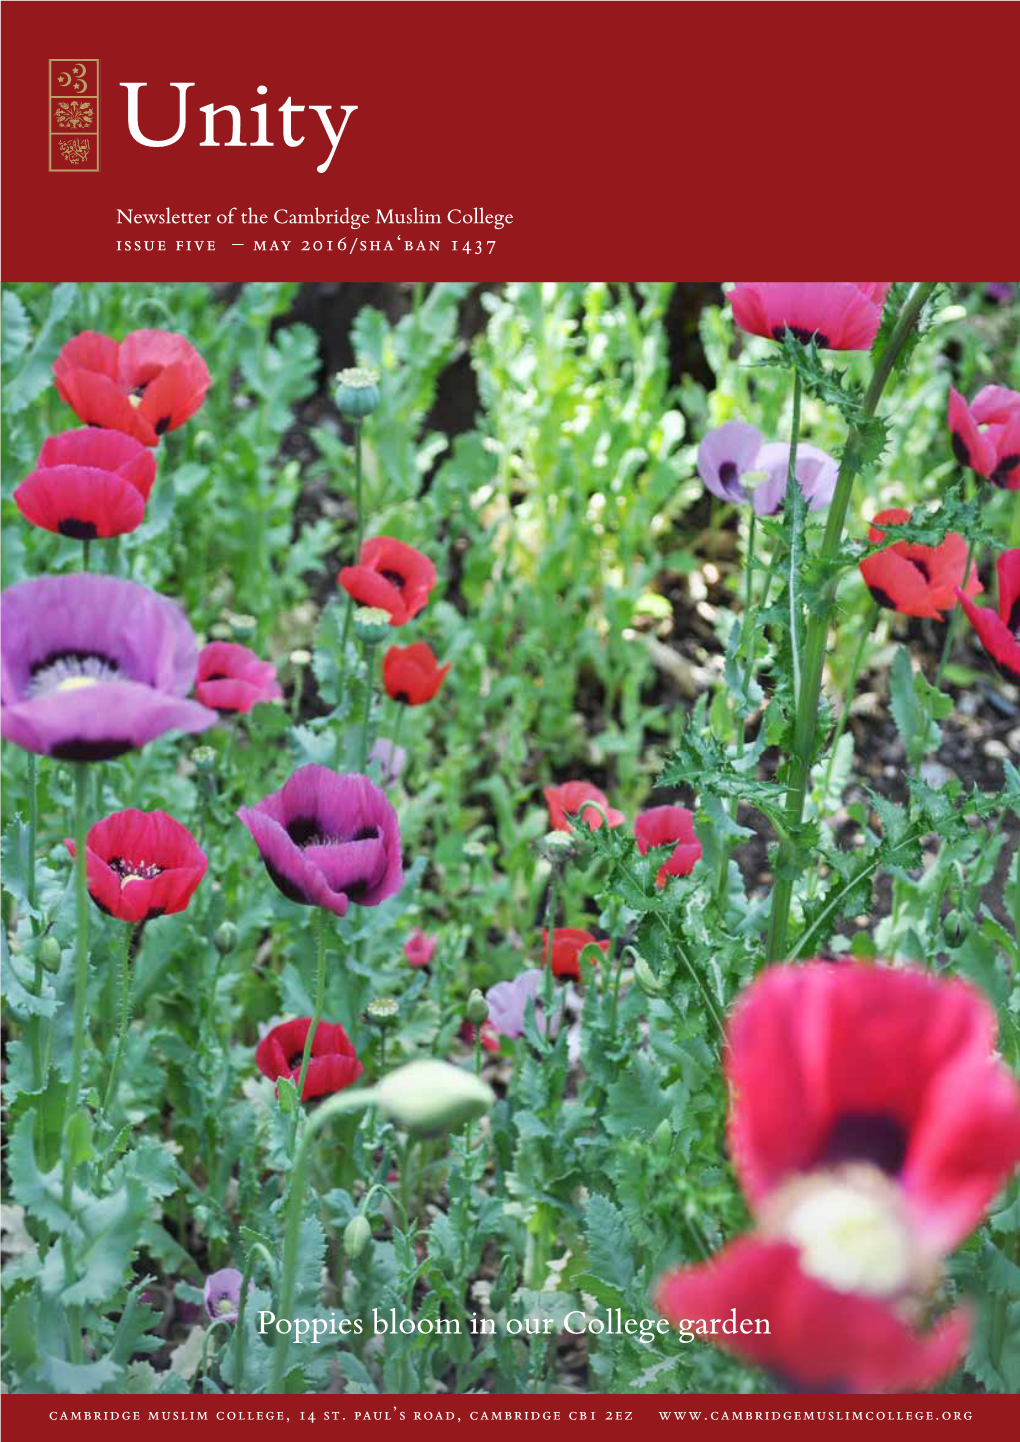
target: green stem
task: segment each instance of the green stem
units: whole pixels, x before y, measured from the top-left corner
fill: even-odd
[[[28,771],[27,776],[28,798],[27,877],[26,891],[29,907],[34,910],[36,903],[36,851],[38,824],[37,761],[35,753],[28,752]]]
[[[118,1033],[116,1048],[103,1104],[103,1113],[107,1118],[116,1095],[117,1082],[131,1014],[131,961],[132,941],[137,930],[130,925],[124,927],[124,943],[121,950],[120,965],[120,1009]]]
[[[751,507],[748,537],[745,559],[745,592],[740,641],[736,659],[738,665],[741,652],[746,656],[743,692],[735,698],[736,752],[738,757],[742,757],[745,749],[746,716],[742,708],[743,701],[748,694],[753,675],[756,652],[756,614],[753,607],[753,576],[757,531],[757,512]],[[716,899],[720,906],[724,906],[728,895],[730,847],[724,843],[720,848],[719,869],[716,885]],[[734,798],[728,808],[732,820],[736,821],[739,809],[739,800]]]
[[[248,1252],[243,1273],[234,1338],[234,1368],[233,1389],[235,1393],[242,1392],[242,1386],[246,1332],[244,1327],[247,1298],[251,1283],[256,1259],[261,1256],[265,1264],[272,1284],[275,1290],[277,1277],[275,1260],[264,1245],[256,1241]]]
[[[940,689],[943,676],[954,650],[963,612],[962,606],[957,602],[950,615],[947,626],[945,639],[934,681],[935,688]],[[972,538],[969,543],[961,588],[965,593],[976,548],[976,542]]]
[[[90,541],[86,538],[82,543],[82,570],[88,572],[90,568]]]
[[[363,529],[362,421],[354,421],[354,455],[356,516],[355,521],[355,548],[353,564],[358,564],[361,549]],[[345,656],[354,606],[353,597],[348,593],[343,629],[341,637],[339,659],[342,672],[346,671]]]
[[[325,980],[326,934],[329,912],[322,908],[318,908],[316,916],[316,970],[314,1011],[304,1047],[297,1088],[299,1102],[303,1099],[304,1087],[314,1037],[321,1019],[324,1003]]]
[[[318,1132],[337,1116],[372,1104],[373,1095],[370,1089],[348,1089],[326,1100],[315,1113],[309,1116],[297,1146],[286,1204],[281,1284],[279,1291],[277,1317],[291,1319],[294,1306],[301,1223],[311,1144]],[[269,1390],[270,1394],[282,1392],[287,1369],[286,1364],[291,1340],[284,1332],[277,1332]]]
[[[76,953],[72,1048],[68,1086],[64,1103],[62,1126],[63,1152],[62,1200],[65,1212],[71,1214],[74,1176],[74,1153],[67,1135],[68,1122],[77,1110],[80,1095],[86,1019],[89,948],[89,899],[87,886],[86,847],[88,827],[87,805],[89,773],[87,764],[74,765],[75,802]],[[68,1307],[67,1314],[72,1362],[80,1362],[83,1354],[78,1307]],[[66,1286],[71,1286],[75,1279],[74,1255],[69,1234],[65,1232],[63,1242],[63,1257]]]
[[[375,645],[364,644],[365,672],[365,693],[359,754],[359,770],[364,774],[367,764],[372,706],[374,677]]]
[[[823,796],[827,795],[838,746],[849,720],[857,682],[866,648],[879,615],[880,607],[877,602],[872,602],[863,624],[857,648],[853,659],[844,692],[843,702],[832,742],[822,790]]]
[[[811,613],[807,624],[794,729],[793,746],[784,777],[787,788],[786,816],[792,839],[781,844],[779,865],[773,891],[765,957],[771,963],[786,955],[789,917],[793,891],[793,877],[782,872],[794,864],[797,832],[802,819],[817,728],[819,700],[830,619],[835,599],[836,583]],[[821,562],[832,564],[839,550],[855,476],[862,463],[863,439],[860,427],[856,423],[849,429],[820,551]],[[862,402],[862,419],[871,419],[897,359],[936,283],[916,283],[903,307]]]

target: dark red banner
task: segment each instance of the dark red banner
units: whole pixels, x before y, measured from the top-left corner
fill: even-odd
[[[948,271],[1007,270],[1016,250],[1002,166],[982,161],[982,137],[1012,134],[1017,15],[1011,6],[886,4],[879,12],[848,4],[263,3],[39,4],[10,0],[4,6],[5,275],[11,279],[380,279],[415,273],[428,279],[561,278],[576,273],[663,275],[733,272],[738,256],[827,267],[835,259],[918,260]]]

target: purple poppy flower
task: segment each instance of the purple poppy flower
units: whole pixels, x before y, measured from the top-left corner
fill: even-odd
[[[498,983],[487,989],[486,998],[489,1005],[489,1020],[497,1032],[512,1039],[523,1035],[528,1003],[534,999],[536,1010],[536,1027],[540,1035],[545,1034],[545,1019],[541,1010],[540,995],[543,983],[543,970],[531,967],[511,980]],[[552,1035],[558,1030],[558,1018],[553,1018]]]
[[[369,754],[369,762],[378,764],[380,771],[380,780],[383,785],[389,785],[399,779],[405,769],[407,758],[407,752],[404,748],[397,746],[389,739],[380,737],[374,743]]]
[[[740,421],[730,421],[708,433],[701,442],[698,453],[698,471],[707,489],[722,499],[738,504],[750,502],[758,515],[772,515],[782,508],[786,492],[790,448],[788,443],[776,442],[764,443],[761,434],[752,426]],[[821,509],[831,502],[838,475],[837,462],[825,452],[807,442],[799,442],[795,473],[810,509]],[[758,485],[745,485],[745,479],[755,473],[762,477]]]
[[[24,580],[8,589],[0,599],[2,614],[2,684],[0,688],[0,726],[3,736],[32,752],[78,762],[106,760],[144,745],[169,731],[198,732],[215,723],[217,713],[186,697],[195,676],[198,649],[190,625],[178,605],[141,585],[103,575],[78,574]]]
[[[242,807],[236,813],[255,840],[269,875],[285,896],[298,903],[319,906],[343,917],[351,901],[361,905],[376,905],[398,892],[403,881],[400,832],[394,808],[381,790],[365,776],[358,774],[341,775],[321,765],[310,764],[299,769],[279,790],[250,808]]]
[[[209,1275],[206,1280],[204,1288],[204,1303],[210,1319],[214,1321],[237,1322],[243,1279],[242,1272],[235,1268],[223,1268]]]

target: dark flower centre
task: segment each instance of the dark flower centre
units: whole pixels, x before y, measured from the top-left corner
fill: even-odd
[[[1020,465],[1020,454],[1002,457],[993,470],[989,478],[992,483],[999,487],[1005,487],[1010,474]]]
[[[827,348],[830,343],[828,336],[819,331],[811,331],[803,327],[786,324],[774,326],[772,333],[774,339],[782,341],[787,328],[797,341],[804,345],[809,344],[813,336],[818,348]]]
[[[102,653],[70,650],[53,652],[31,666],[31,677],[28,689],[31,696],[36,697],[59,691],[69,691],[120,679],[120,667],[118,662]]]
[[[83,541],[95,539],[98,535],[96,524],[91,521],[83,521],[76,518],[63,518],[58,525],[58,530],[60,534],[66,537]]]
[[[312,846],[341,845],[351,841],[379,840],[380,836],[379,828],[374,826],[362,826],[352,836],[346,837],[321,830],[319,821],[313,817],[297,817],[286,826],[287,833],[296,846],[302,849]]]
[[[401,574],[395,571],[388,569],[382,569],[380,573],[382,577],[395,587],[398,591],[402,591],[406,583],[406,578]]]
[[[131,877],[144,880],[152,880],[162,873],[166,868],[155,862],[149,862],[143,859],[135,861],[120,856],[116,856],[109,859],[107,864],[122,880]]]
[[[895,1118],[886,1113],[862,1111],[841,1113],[835,1120],[821,1152],[818,1163],[822,1166],[834,1166],[850,1162],[869,1162],[890,1176],[896,1176],[901,1171],[907,1150],[908,1136],[905,1127]]]
[[[930,583],[931,579],[929,566],[926,560],[911,556],[907,558],[914,567],[919,571],[926,582]]]

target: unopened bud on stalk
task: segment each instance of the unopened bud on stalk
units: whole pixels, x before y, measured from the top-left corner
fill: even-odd
[[[485,1114],[496,1099],[490,1087],[473,1074],[442,1061],[422,1059],[406,1064],[382,1079],[374,1089],[375,1101],[398,1125],[413,1135],[432,1135],[445,1131],[452,1131]]]
[[[555,868],[563,868],[575,850],[575,841],[571,833],[557,830],[552,830],[537,840],[534,844],[539,854]]]
[[[231,613],[227,619],[235,640],[239,642],[245,642],[253,637],[257,629],[257,619],[251,615]]]
[[[943,922],[943,928],[946,939],[950,946],[955,947],[959,946],[964,939],[965,929],[965,921],[963,916],[957,909],[952,909],[947,914]]]
[[[60,968],[62,953],[61,948],[55,937],[47,934],[42,940],[39,947],[38,958],[43,967],[49,972],[56,973]]]
[[[349,1258],[354,1260],[361,1255],[372,1238],[372,1230],[367,1218],[360,1213],[356,1213],[347,1224],[343,1236],[343,1247]]]
[[[379,377],[375,370],[364,367],[352,367],[340,371],[336,377],[337,387],[335,398],[337,408],[344,419],[360,421],[373,412],[379,404],[380,394],[378,385]]]
[[[371,607],[357,607],[352,614],[355,634],[365,645],[372,646],[380,644],[390,633],[390,613],[381,608]]]
[[[237,926],[227,919],[217,927],[213,938],[215,947],[220,954],[225,956],[234,950],[237,944],[238,936]]]
[[[292,651],[289,658],[291,665],[299,669],[309,666],[312,662],[312,653],[305,649],[299,648]]]
[[[371,1000],[366,1009],[367,1020],[381,1028],[391,1028],[397,1024],[399,1017],[399,1005],[393,997],[381,997]]]
[[[191,759],[199,773],[208,774],[215,770],[217,759],[217,751],[212,747],[204,745],[195,748],[191,753]]]
[[[645,995],[651,998],[656,998],[664,995],[666,988],[662,981],[657,977],[645,959],[638,955],[634,961],[633,969],[635,981]]]
[[[473,989],[470,993],[466,1004],[465,1013],[467,1020],[475,1026],[481,1026],[489,1017],[489,1005],[484,995],[477,989]]]

